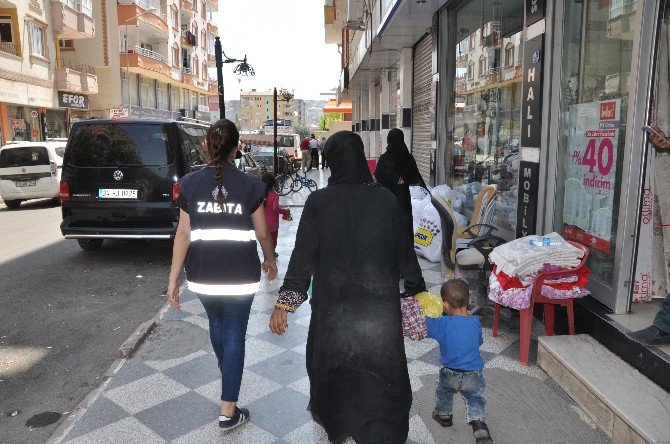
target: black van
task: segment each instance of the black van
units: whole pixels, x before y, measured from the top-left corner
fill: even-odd
[[[183,175],[206,165],[209,160],[204,145],[208,126],[180,121],[135,119],[121,120],[82,120],[73,125],[64,157],[60,187],[63,221],[60,229],[65,238],[77,240],[83,250],[97,250],[105,239],[171,239],[176,231],[179,212],[177,202],[179,196],[178,181]]]

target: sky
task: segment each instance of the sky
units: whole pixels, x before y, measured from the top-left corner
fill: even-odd
[[[219,29],[223,50],[228,57],[242,59],[246,53],[250,65],[254,68],[256,75],[251,77],[233,75],[233,69],[238,64],[223,64],[225,100],[239,99],[239,90],[249,91],[254,88],[260,90],[270,90],[274,87],[295,90],[295,98],[324,100],[328,98],[319,94],[338,87],[340,72],[340,57],[336,45],[326,45],[324,39],[323,0],[219,0],[219,12],[214,15],[214,21]]]

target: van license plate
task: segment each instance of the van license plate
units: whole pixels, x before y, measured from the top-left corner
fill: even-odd
[[[21,182],[15,182],[15,186],[18,187],[25,187],[36,186],[36,181],[23,181]]]
[[[137,190],[129,189],[99,189],[99,198],[106,199],[137,199]]]

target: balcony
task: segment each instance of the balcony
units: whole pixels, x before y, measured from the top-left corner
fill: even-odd
[[[209,93],[214,94],[218,94],[218,84],[216,80],[210,80],[208,84],[208,89]]]
[[[59,66],[55,71],[55,85],[57,90],[62,91],[77,93],[94,94],[98,94],[98,83],[94,68],[87,65],[77,64],[65,59],[59,59]]]
[[[182,29],[181,34],[182,38],[181,39],[183,45],[187,45],[189,46],[196,47],[197,45],[197,41],[198,37],[190,31],[185,29]]]
[[[173,79],[171,67],[169,65],[165,56],[156,52],[136,46],[127,53],[121,47],[120,61],[120,65],[122,69],[128,66],[131,68],[145,69],[151,71],[161,74],[171,79]]]
[[[218,0],[208,0],[209,5],[210,5],[212,13],[213,12],[218,12],[219,10]]]
[[[0,42],[0,51],[6,53],[16,56],[21,56],[21,48],[17,44],[10,42]]]
[[[156,2],[151,0],[118,0],[117,12],[118,14],[118,26],[125,26],[126,23],[134,27],[143,24],[149,25],[152,28],[160,31],[163,35],[168,36],[168,30],[167,16],[164,12],[160,12],[162,7]],[[156,8],[152,13],[145,13],[152,7]],[[141,16],[137,18],[140,14]]]
[[[468,53],[460,53],[456,58],[456,65],[460,67],[465,66],[467,66],[469,58],[469,57]]]
[[[196,78],[197,79],[193,70],[191,67],[183,67],[182,70],[182,79],[183,83],[184,83],[195,86],[196,82]]]
[[[502,38],[501,40],[500,35],[498,31],[493,31],[492,33],[482,38],[482,45],[485,47],[497,47],[501,46]]]
[[[216,62],[215,56],[213,50],[208,50],[207,59],[208,66],[215,66]]]
[[[192,1],[188,0],[180,0],[180,9],[192,12],[194,11],[194,7]]]
[[[62,39],[74,39],[91,38],[95,36],[95,26],[90,6],[79,0],[51,0],[51,8],[54,31],[60,35]]]
[[[210,22],[208,22],[207,25],[207,29],[212,35],[217,36],[218,36],[218,27],[213,24]]]

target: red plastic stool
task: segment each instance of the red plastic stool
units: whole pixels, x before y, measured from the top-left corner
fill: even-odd
[[[585,265],[589,253],[588,248],[580,243],[569,241],[569,243],[583,251],[584,255],[579,265],[574,268],[552,272],[540,273],[535,277],[529,309],[519,310],[520,318],[520,337],[519,360],[522,365],[528,365],[534,305],[538,303],[543,304],[545,331],[546,335],[553,336],[554,332],[554,306],[559,305],[567,308],[569,335],[575,335],[573,298],[561,299],[552,299],[541,296],[541,290],[545,280],[566,277],[573,275]],[[493,330],[493,336],[497,338],[498,326],[502,304],[495,303]]]

